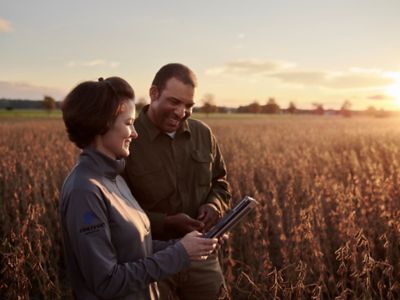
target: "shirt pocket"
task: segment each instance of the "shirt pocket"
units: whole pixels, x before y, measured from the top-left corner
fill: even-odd
[[[202,152],[198,150],[194,150],[193,152],[192,150],[191,156],[194,166],[194,176],[198,185],[205,186],[210,186],[212,178],[212,154],[207,152]]]

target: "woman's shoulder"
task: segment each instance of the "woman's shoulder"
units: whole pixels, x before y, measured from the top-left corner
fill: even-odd
[[[90,203],[94,204],[95,203],[102,205],[103,201],[103,192],[100,184],[99,183],[101,179],[96,177],[94,174],[85,168],[77,165],[70,173],[65,180],[60,194],[60,205],[61,211],[66,211],[68,207],[76,209],[77,207],[84,206]]]
[[[102,179],[94,172],[92,170],[81,164],[77,164],[71,171],[65,180],[62,188],[63,192],[69,192],[69,193],[78,191],[86,193],[95,192],[99,191],[99,186]]]

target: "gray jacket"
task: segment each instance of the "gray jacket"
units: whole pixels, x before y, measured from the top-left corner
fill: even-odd
[[[66,262],[74,294],[77,299],[159,299],[158,290],[155,282],[163,278],[180,271],[190,265],[189,257],[181,243],[155,241],[151,239],[150,223],[146,215],[132,195],[123,178],[118,175],[124,168],[124,160],[114,160],[90,148],[86,148],[81,154],[78,163],[65,180],[61,193],[60,206],[60,211],[63,230],[64,246]]]

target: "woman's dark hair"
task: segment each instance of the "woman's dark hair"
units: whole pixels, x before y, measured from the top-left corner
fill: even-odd
[[[126,101],[130,100],[134,101],[134,92],[131,86],[124,79],[117,77],[111,77],[106,79],[101,78],[97,81],[89,81],[83,82],[78,85],[67,95],[62,104],[62,108],[63,118],[69,138],[74,143],[81,149],[91,144],[91,143],[97,135],[106,133],[110,129],[119,113],[122,105]]]
[[[157,87],[158,91],[161,93],[165,87],[167,81],[171,78],[175,78],[187,85],[191,85],[194,89],[196,87],[197,81],[196,77],[192,70],[191,70],[186,66],[182,64],[176,63],[169,63],[171,64],[164,65],[156,74],[153,80],[152,85]]]

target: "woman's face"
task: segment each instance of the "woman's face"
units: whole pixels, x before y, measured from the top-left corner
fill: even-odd
[[[99,151],[108,156],[114,159],[118,159],[129,155],[129,146],[132,140],[137,138],[138,136],[133,124],[135,116],[135,106],[134,101],[128,100],[122,104],[121,110],[112,126],[105,134],[97,136],[95,140],[95,148]]]

